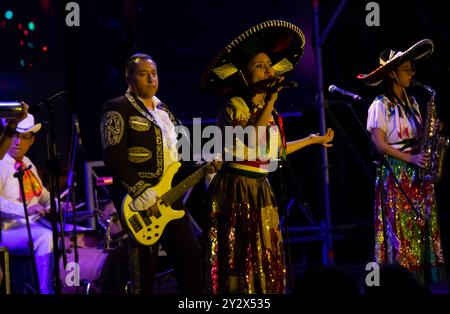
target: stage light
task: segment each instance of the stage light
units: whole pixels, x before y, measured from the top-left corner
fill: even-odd
[[[9,20],[10,20],[12,19],[14,15],[12,11],[11,10],[7,10],[5,13],[5,18]]]
[[[42,49],[43,52],[48,52],[48,47],[47,46],[43,46]]]
[[[30,31],[34,31],[35,29],[35,23],[31,21],[28,23],[28,28]]]
[[[20,63],[21,67],[24,67],[25,65],[25,60],[24,59],[20,59]]]

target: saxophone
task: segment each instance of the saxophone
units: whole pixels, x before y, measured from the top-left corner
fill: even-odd
[[[437,182],[442,178],[445,157],[449,146],[449,138],[434,131],[434,124],[437,119],[435,100],[436,91],[429,86],[424,85],[416,81],[412,83],[425,89],[430,93],[431,97],[427,105],[426,114],[426,118],[424,126],[423,135],[420,146],[421,151],[429,155],[429,159],[423,168],[419,168],[419,178],[423,181],[430,181]]]

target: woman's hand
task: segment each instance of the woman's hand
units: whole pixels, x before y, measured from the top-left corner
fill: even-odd
[[[425,165],[428,161],[429,160],[429,156],[423,152],[417,154],[411,155],[410,156],[409,162],[422,168],[426,166]]]
[[[267,98],[266,101],[275,103],[278,97],[278,93],[284,88],[281,84],[285,79],[284,75],[279,77],[271,81],[268,85],[266,89],[267,94]]]
[[[328,128],[326,133],[322,136],[319,135],[319,133],[314,134],[310,134],[309,137],[313,142],[315,144],[320,144],[327,148],[332,146],[334,145],[329,143],[333,140],[334,134],[334,130],[333,130],[330,128]]]

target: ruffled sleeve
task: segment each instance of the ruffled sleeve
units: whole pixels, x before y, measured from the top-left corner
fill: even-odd
[[[233,97],[224,105],[220,111],[219,116],[219,121],[223,126],[228,125],[235,126],[240,125],[245,127],[250,119],[250,112],[248,107],[245,101],[240,97]]]
[[[369,132],[372,132],[372,129],[378,128],[387,133],[388,123],[388,110],[387,106],[382,97],[377,97],[372,103],[368,110],[368,114],[367,123],[366,127]]]

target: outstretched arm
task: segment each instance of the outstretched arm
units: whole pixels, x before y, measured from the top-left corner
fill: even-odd
[[[286,144],[287,148],[286,150],[286,154],[289,154],[299,150],[309,145],[316,144],[320,144],[327,148],[333,146],[333,145],[329,143],[331,142],[334,136],[334,131],[330,128],[328,128],[326,133],[322,137],[317,134],[310,134],[308,137],[294,141],[288,142]]]

